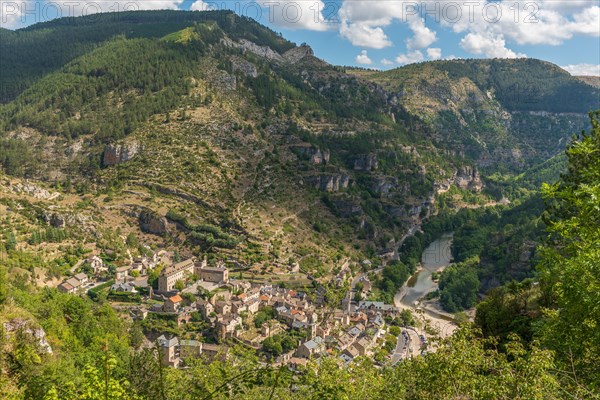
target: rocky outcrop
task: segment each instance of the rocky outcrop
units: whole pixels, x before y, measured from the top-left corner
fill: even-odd
[[[337,192],[344,189],[348,188],[350,180],[349,176],[345,174],[321,174],[309,176],[305,178],[307,184],[319,190],[326,192]]]
[[[66,226],[66,219],[64,215],[57,213],[52,212],[54,213],[50,213],[44,214],[44,219],[47,224],[53,227],[58,228],[65,228]]]
[[[419,156],[419,154],[417,150],[414,146],[408,146],[400,145],[399,147],[402,153],[410,155],[417,157]]]
[[[466,189],[471,190],[478,192],[482,190],[484,185],[481,179],[480,174],[476,167],[468,166],[460,167],[453,177],[454,184],[458,187],[462,189]]]
[[[29,336],[31,340],[37,343],[37,348],[40,353],[53,354],[52,346],[47,342],[46,333],[43,328],[35,326],[33,322],[19,318],[15,318],[7,322],[4,322],[3,326],[5,335],[9,335],[16,334],[18,331],[19,334]]]
[[[331,201],[331,204],[334,212],[339,216],[343,218],[348,218],[350,217],[363,215],[363,210],[360,204],[358,204],[350,200],[346,199],[336,199]]]
[[[285,61],[291,64],[294,64],[298,62],[308,56],[314,56],[314,53],[311,47],[304,43],[299,46],[291,49],[284,53],[283,57]]]
[[[419,216],[423,208],[422,206],[416,205],[405,205],[401,206],[387,206],[385,209],[387,214],[393,217],[402,218],[409,218],[413,219]]]
[[[235,42],[228,38],[224,38],[221,42],[227,46],[236,48],[244,51],[248,51],[256,55],[267,59],[271,61],[281,62],[285,59],[278,53],[267,46],[260,46],[248,40],[244,39],[240,39],[239,42]]]
[[[399,258],[396,249],[397,247],[395,239],[391,238],[387,243],[385,247],[377,252],[377,255],[384,260],[388,261],[392,260],[396,260]]]
[[[360,223],[359,226],[362,235],[367,239],[373,240],[378,238],[379,234],[379,232],[377,226],[370,222],[367,218],[363,218]]]
[[[313,164],[318,165],[323,164],[327,164],[330,158],[330,154],[329,150],[322,150],[319,148],[307,143],[303,143],[291,146],[290,147],[291,150],[302,158],[307,159]]]
[[[395,190],[397,186],[397,181],[395,178],[383,176],[374,177],[370,186],[370,190],[375,193],[382,195],[386,195]]]
[[[140,213],[139,218],[140,229],[145,232],[160,235],[164,234],[168,232],[168,222],[166,218],[150,210],[145,210]]]
[[[372,153],[367,154],[359,155],[354,161],[353,169],[359,171],[370,171],[378,169],[378,161],[376,155]]]
[[[104,167],[106,167],[126,162],[132,159],[142,150],[142,146],[137,142],[131,142],[124,144],[115,144],[107,145],[104,150],[102,159],[102,163]]]
[[[235,75],[230,74],[226,71],[218,70],[213,76],[213,86],[219,90],[229,92],[234,92],[237,88],[237,79]]]
[[[255,65],[241,58],[232,58],[232,67],[234,71],[238,71],[249,77],[255,78],[259,75],[256,68]]]
[[[24,183],[17,183],[10,186],[11,191],[18,194],[26,194],[38,199],[51,200],[60,196],[60,193],[57,192],[51,193],[47,190],[39,187],[35,185],[26,182]]]

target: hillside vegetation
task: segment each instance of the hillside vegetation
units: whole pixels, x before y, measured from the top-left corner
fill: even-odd
[[[294,44],[253,20],[228,12],[142,11],[49,21],[15,31],[0,29],[0,377],[1,396],[10,399],[292,399],[531,399],[598,398],[600,383],[595,369],[600,361],[598,329],[598,205],[600,114],[587,112],[600,108],[599,90],[541,60],[457,60],[422,63],[382,72],[333,66],[315,57],[310,46]],[[434,340],[432,352],[391,366],[374,358],[362,357],[342,368],[333,356],[292,369],[272,365],[264,353],[280,355],[300,339],[287,332],[270,336],[262,354],[236,343],[226,361],[190,362],[185,369],[163,368],[157,350],[147,347],[158,333],[200,335],[207,323],[195,317],[181,328],[172,321],[139,322],[99,289],[84,297],[60,293],[55,286],[82,270],[83,260],[97,254],[107,267],[105,290],[119,267],[130,265],[138,257],[166,250],[176,261],[193,256],[213,263],[223,260],[236,279],[299,291],[340,309],[355,276],[372,277],[368,300],[392,302],[399,289],[419,270],[422,251],[441,234],[454,231],[452,254],[456,263],[435,276],[440,289],[426,295],[448,312],[476,311],[475,323],[465,322],[451,338]],[[162,264],[148,276],[149,287],[155,284]],[[207,294],[200,291],[184,295],[188,303]],[[395,348],[395,336],[385,337],[385,347]],[[264,322],[274,311],[266,309],[258,320]],[[42,327],[52,353],[39,338]]]

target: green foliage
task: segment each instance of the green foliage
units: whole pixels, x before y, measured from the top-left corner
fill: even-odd
[[[384,267],[381,277],[377,284],[382,293],[382,297],[386,303],[393,304],[393,297],[406,281],[410,275],[408,268],[402,263],[398,261],[393,261]]]
[[[0,265],[0,307],[7,301],[8,297],[8,282],[6,268],[2,265]]]
[[[53,243],[59,243],[63,241],[69,237],[68,231],[58,228],[51,227],[47,227],[46,229],[32,232],[28,242],[31,245],[36,245],[44,242]]]
[[[26,176],[33,173],[37,169],[38,165],[36,159],[33,155],[30,146],[29,147],[25,141],[10,138],[8,139],[0,138],[0,165],[7,174],[17,176]]]
[[[263,341],[262,346],[262,350],[267,353],[273,356],[278,356],[282,354],[290,351],[298,346],[298,341],[305,338],[305,333],[295,330],[291,330],[293,331],[277,334],[269,337]]]
[[[115,36],[124,35],[128,38],[159,38],[198,24],[216,23],[234,39],[246,38],[260,45],[267,45],[281,53],[292,47],[291,43],[265,27],[248,18],[237,16],[229,11],[214,11],[195,13],[162,10],[164,11],[143,11],[99,14],[94,18],[63,18],[33,25],[15,32],[0,28],[0,40],[2,52],[5,56],[0,59],[0,69],[4,72],[0,78],[0,102],[6,102],[13,99],[43,75],[61,68],[66,63],[90,51],[100,43],[106,42]],[[207,36],[207,29],[198,29],[201,38]]]
[[[503,286],[490,290],[487,294],[485,299],[478,304],[475,322],[486,337],[499,337],[501,343],[505,343],[511,334],[516,334],[526,342],[530,342],[534,335],[534,323],[539,317],[539,301],[540,293],[530,278],[519,283],[515,281]]]
[[[573,142],[567,150],[568,171],[556,185],[544,185],[543,190],[548,209],[547,222],[549,226],[549,238],[541,253],[541,260],[538,266],[544,299],[548,305],[545,314],[542,337],[545,343],[555,351],[561,367],[570,377],[570,385],[584,384],[595,394],[600,388],[597,371],[597,366],[600,359],[600,314],[600,292],[598,288],[600,284],[600,251],[597,246],[600,241],[600,214],[599,210],[600,184],[600,110],[590,114],[592,130]]]
[[[254,323],[256,328],[260,328],[266,321],[271,320],[276,318],[277,314],[275,310],[271,307],[270,306],[266,306],[259,311],[254,315]]]
[[[96,301],[100,299],[100,293],[101,293],[112,286],[115,282],[114,280],[110,280],[89,290],[88,291],[87,293],[90,298],[91,299]]]
[[[446,311],[453,312],[461,311],[475,305],[480,284],[477,274],[476,267],[478,263],[476,260],[467,260],[466,262],[454,264],[444,269],[439,280],[440,300],[441,305]]]

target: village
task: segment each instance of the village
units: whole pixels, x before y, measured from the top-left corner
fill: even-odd
[[[134,260],[130,265],[109,269],[98,255],[90,255],[72,277],[64,281],[57,287],[59,291],[76,295],[87,295],[94,299],[102,295],[126,318],[147,323],[152,328],[145,332],[146,346],[158,348],[164,366],[183,367],[190,358],[198,358],[209,362],[215,358],[226,359],[231,346],[242,345],[259,353],[270,363],[297,368],[325,356],[334,356],[343,366],[362,356],[371,357],[379,364],[395,364],[404,358],[418,356],[426,351],[427,341],[424,335],[413,327],[402,327],[399,308],[377,301],[355,300],[367,298],[372,286],[365,274],[354,276],[347,262],[330,283],[338,289],[348,282],[348,294],[337,304],[328,304],[324,287],[318,286],[313,293],[290,289],[271,283],[258,283],[230,277],[230,272],[223,261],[208,262],[206,258],[199,260],[193,257],[175,262],[172,254],[163,250]],[[160,330],[166,323],[171,329]]]

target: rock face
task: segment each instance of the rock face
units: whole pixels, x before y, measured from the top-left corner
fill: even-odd
[[[38,328],[30,321],[18,318],[15,318],[10,321],[4,323],[3,326],[5,334],[8,335],[14,334],[18,332],[29,337],[33,341],[37,342],[38,346],[37,347],[40,352],[48,354],[52,354],[53,352],[52,348],[46,338],[46,333],[43,328]]]
[[[166,218],[157,214],[150,210],[145,210],[140,213],[139,218],[140,227],[142,231],[149,233],[160,235],[164,234],[168,232],[168,222]]]
[[[385,207],[386,213],[393,217],[402,218],[408,218],[413,219],[419,216],[424,207],[417,205],[404,205],[402,206],[389,206]]]
[[[313,164],[318,165],[323,164],[327,164],[330,158],[330,154],[329,150],[323,150],[307,143],[303,144],[305,143],[296,145],[290,147],[292,151],[299,155],[301,157],[309,160]]]
[[[66,225],[66,220],[64,216],[60,214],[56,213],[49,213],[44,215],[44,219],[46,223],[53,227],[58,228],[64,228]]]
[[[228,46],[248,51],[256,55],[267,59],[271,61],[276,61],[280,62],[284,60],[282,56],[278,53],[267,46],[260,46],[248,40],[244,39],[239,40],[239,42],[235,42],[230,39],[226,38],[227,39],[222,39],[222,43]]]
[[[314,53],[311,47],[305,44],[302,44],[299,46],[289,50],[283,54],[283,58],[289,63],[292,64],[296,63],[304,58],[308,56],[313,56]]]
[[[26,182],[25,184],[18,183],[11,185],[10,189],[15,193],[23,193],[34,197],[40,199],[50,200],[61,195],[57,192],[51,193],[47,190]]]
[[[213,76],[214,82],[214,86],[224,91],[229,92],[235,91],[237,88],[237,79],[235,75],[230,74],[226,71],[219,71]]]
[[[390,177],[382,176],[374,177],[370,187],[371,191],[377,193],[381,195],[387,195],[392,191],[396,189],[397,185],[396,179]]]
[[[472,190],[477,192],[481,191],[484,185],[481,179],[479,171],[475,167],[469,166],[464,166],[459,168],[454,177],[454,182],[459,188]]]
[[[307,183],[312,186],[319,190],[327,192],[337,192],[343,189],[348,188],[350,179],[348,175],[344,174],[321,174],[319,175],[308,176],[306,179]]]
[[[142,146],[136,142],[132,142],[127,144],[117,144],[107,145],[104,150],[102,161],[103,166],[107,167],[129,161],[134,157],[142,150]]]
[[[354,216],[359,216],[363,214],[363,210],[360,204],[356,204],[356,203],[350,200],[342,199],[337,199],[332,201],[333,207],[336,214],[343,218],[346,218]]]
[[[243,59],[239,58],[232,59],[232,64],[233,70],[241,72],[245,75],[254,78],[258,77],[258,73],[255,65]]]
[[[359,157],[355,159],[353,169],[359,171],[370,171],[378,169],[378,161],[376,155],[372,153],[369,154],[366,154],[358,156]]]

